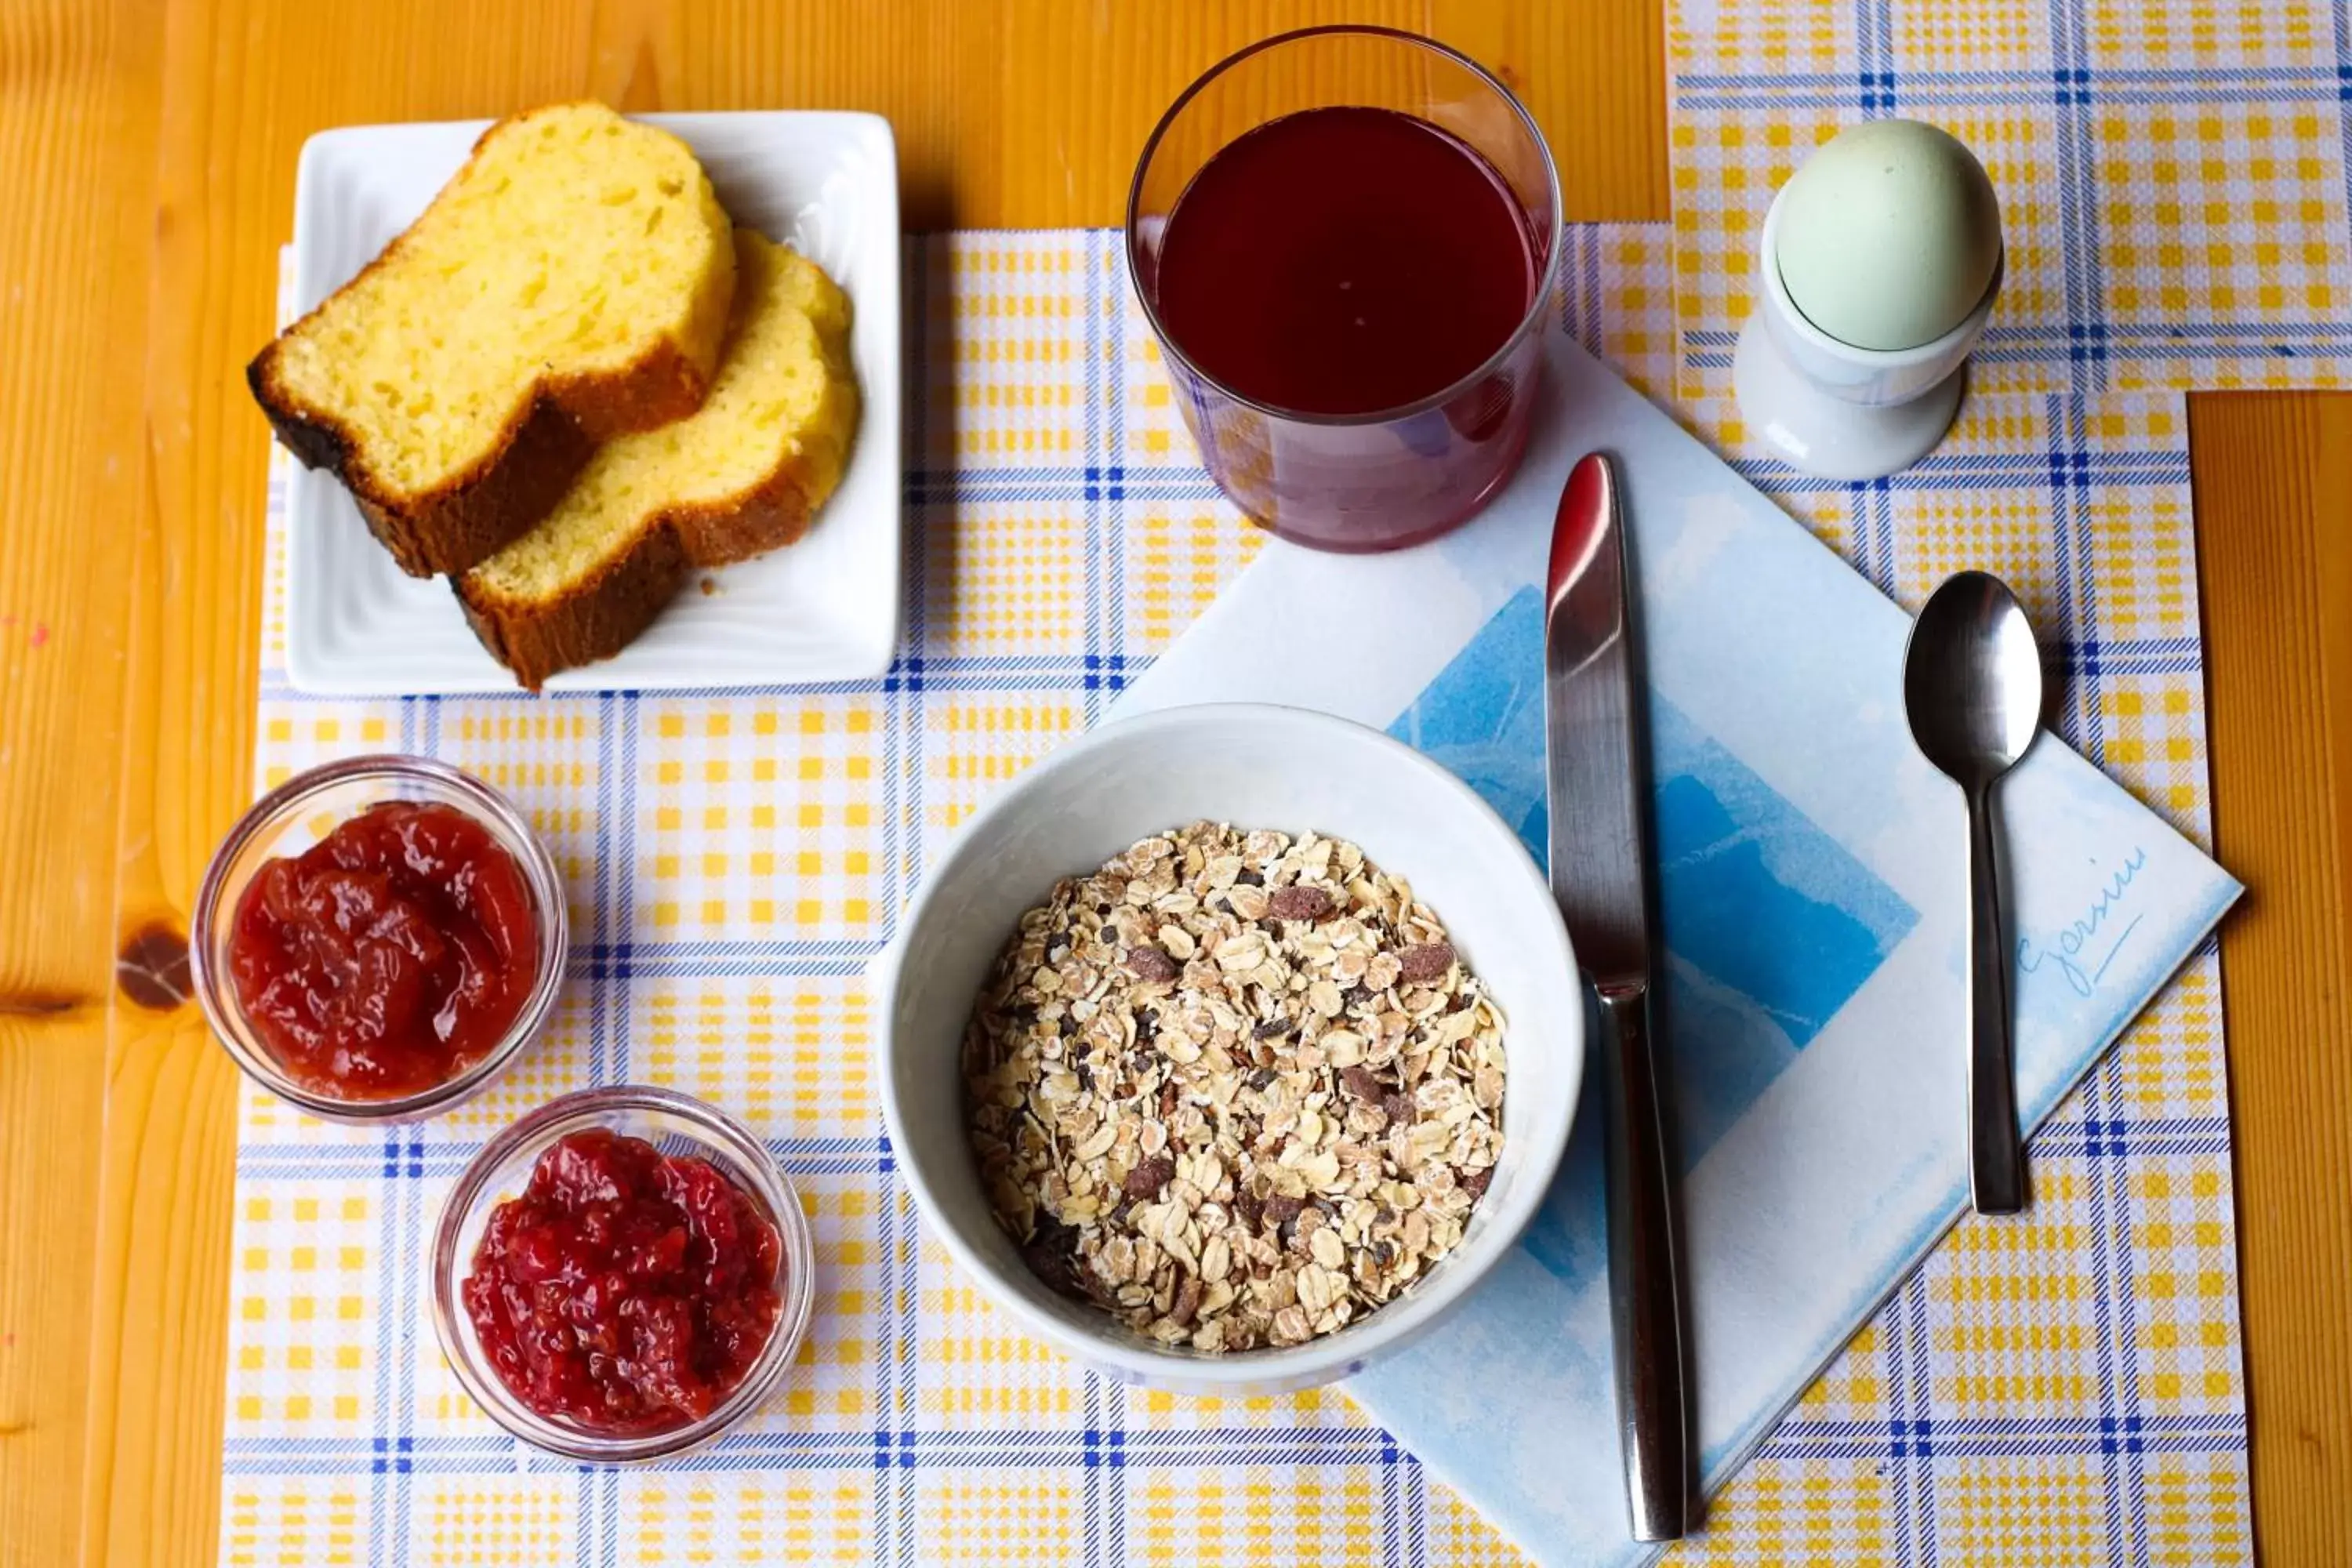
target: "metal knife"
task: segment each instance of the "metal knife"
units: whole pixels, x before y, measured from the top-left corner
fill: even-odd
[[[1656,970],[1651,903],[1650,779],[1639,651],[1629,611],[1625,543],[1617,474],[1608,457],[1593,452],[1576,464],[1559,502],[1549,564],[1546,621],[1546,700],[1550,881],[1580,962],[1598,997],[1595,1056],[1606,1098],[1609,1259],[1620,1426],[1634,1540],[1671,1541],[1685,1534],[1690,1478],[1675,1220],[1651,1028]]]

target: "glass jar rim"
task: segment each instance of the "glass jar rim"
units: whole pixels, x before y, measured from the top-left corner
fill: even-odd
[[[760,1139],[732,1116],[695,1097],[656,1086],[626,1084],[578,1090],[540,1106],[498,1132],[468,1161],[444,1201],[435,1228],[429,1286],[436,1332],[446,1360],[470,1398],[509,1436],[576,1463],[633,1465],[670,1458],[719,1439],[765,1404],[788,1373],[807,1334],[814,1312],[814,1247],[805,1215],[790,1176]],[[471,1262],[457,1256],[462,1233],[493,1178],[520,1151],[591,1127],[611,1127],[617,1117],[631,1110],[657,1112],[690,1125],[692,1139],[726,1156],[736,1169],[724,1173],[768,1212],[779,1236],[780,1306],[774,1328],[740,1382],[705,1416],[657,1433],[606,1436],[532,1412],[478,1354],[460,1317],[460,1271]]]
[[[200,883],[191,920],[189,952],[191,984],[213,1033],[248,1079],[295,1109],[322,1120],[350,1124],[395,1123],[421,1120],[450,1109],[487,1087],[544,1027],[561,994],[569,951],[569,915],[563,882],[551,853],[511,802],[482,780],[438,759],[399,753],[378,753],[338,760],[297,773],[266,794],[244,814],[215,849]],[[211,950],[223,903],[231,897],[230,869],[255,839],[297,813],[310,799],[337,786],[375,780],[425,782],[458,795],[467,815],[486,828],[520,865],[535,902],[540,972],[514,1022],[491,1049],[450,1079],[410,1094],[383,1100],[342,1099],[305,1088],[257,1040]]]
[[[1222,397],[1271,418],[1306,426],[1340,427],[1386,425],[1444,407],[1496,372],[1517,350],[1548,312],[1561,266],[1561,193],[1557,166],[1547,140],[1526,105],[1497,76],[1464,53],[1426,36],[1380,25],[1343,23],[1297,28],[1261,39],[1221,58],[1188,85],[1160,117],[1137,160],[1126,206],[1123,239],[1129,276],[1146,321],[1163,351],[1194,377],[1214,387]],[[1551,233],[1543,237],[1545,259],[1521,321],[1484,362],[1444,387],[1404,405],[1355,414],[1334,415],[1291,408],[1248,396],[1202,367],[1170,334],[1149,292],[1141,285],[1139,247],[1139,209],[1145,176],[1166,133],[1190,103],[1221,76],[1258,54],[1310,38],[1344,36],[1381,38],[1414,47],[1446,58],[1480,79],[1513,110],[1539,154],[1552,212]]]

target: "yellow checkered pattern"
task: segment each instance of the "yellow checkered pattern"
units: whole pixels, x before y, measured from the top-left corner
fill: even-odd
[[[2207,769],[2183,391],[2352,384],[2352,257],[2336,26],[2320,5],[2243,6],[2200,0],[1808,5],[1796,0],[1672,0],[1668,6],[1676,381],[1694,426],[1898,601],[1914,605],[1950,571],[1983,567],[2011,582],[2058,655],[2057,721],[2065,737],[2193,839],[2207,843]],[[2036,1147],[2034,1213],[2021,1224],[1965,1221],[1832,1366],[1715,1504],[1706,1533],[1669,1561],[2020,1563],[2251,1562],[2218,968],[2210,951],[2191,961],[2058,1113]],[[1810,151],[1846,124],[1893,113],[1942,124],[1976,150],[2001,196],[2008,272],[1959,421],[1936,462],[1885,487],[1816,485],[1767,459],[1730,397],[1730,348],[1753,303],[1762,219],[1772,196]],[[1839,1423],[1906,1440],[1906,1451],[1848,1468],[1834,1454]]]
[[[283,526],[272,506],[257,783],[362,750],[433,751],[507,791],[554,851],[572,891],[575,949],[603,956],[575,975],[550,1032],[488,1093],[446,1118],[390,1136],[303,1121],[256,1090],[242,1094],[221,1550],[226,1563],[1517,1563],[1517,1551],[1334,1391],[1212,1402],[1103,1384],[1010,1329],[919,1227],[904,1189],[877,1172],[876,1007],[862,961],[945,836],[999,785],[1097,717],[1108,690],[1030,672],[1112,648],[1138,664],[1167,647],[1256,552],[1261,537],[1214,499],[1178,495],[1199,472],[1106,235],[961,235],[915,247],[925,413],[912,433],[929,471],[979,479],[1115,456],[1131,494],[1034,500],[938,492],[909,510],[922,568],[909,651],[957,676],[919,689],[320,702],[282,689]],[[2231,1417],[2242,1400],[2226,1145],[2105,1157],[2086,1127],[2226,1115],[2216,966],[2195,961],[2058,1119],[2029,1225],[1965,1225],[1827,1368],[1675,1563],[2109,1562],[2118,1496],[2150,1563],[2245,1562],[2243,1452],[1964,1453],[1889,1460],[1891,1424],[1925,1415],[1973,1431],[2075,1415],[2110,1397],[2181,1420]],[[516,1450],[466,1397],[436,1352],[420,1273],[440,1200],[471,1147],[531,1107],[573,1089],[625,1078],[672,1086],[724,1106],[785,1147],[816,1240],[816,1312],[798,1367],[725,1462],[586,1475]],[[1775,498],[1906,602],[1958,564],[1991,564],[2020,584],[2043,624],[2154,640],[2196,637],[2195,568],[2179,400],[2115,389],[2085,412],[2027,393],[1976,399],[1952,447],[1992,461],[2053,450],[2157,456],[2150,472],[2057,496],[2044,479],[1874,496],[1782,486]],[[1563,320],[1655,399],[1672,393],[1692,253],[1657,226],[1570,229]],[[2082,681],[2074,711],[2108,769],[2193,835],[2204,829],[2202,691],[2180,675],[2110,673]],[[1739,47],[1793,71],[1823,56],[1811,23],[1752,8]],[[1729,451],[1741,444],[1736,407],[1702,395],[1675,413]],[[1105,605],[1103,529],[1115,530],[1118,594]],[[2088,1387],[2101,1352],[2127,1394]],[[2122,1284],[2094,1277],[2094,1255],[2121,1263]]]
[[[2055,7],[2038,0],[1671,0],[1668,8],[1679,390],[1691,398],[1728,392],[1731,337],[1753,306],[1762,221],[1772,196],[1812,148],[1854,121],[1899,114],[1944,126],[1977,152],[2000,194],[2007,253],[2006,282],[1971,377],[1976,393],[2336,387],[2352,381],[2352,224],[2348,224],[2340,22],[2319,4],[2243,5],[2210,0],[2093,0]]]

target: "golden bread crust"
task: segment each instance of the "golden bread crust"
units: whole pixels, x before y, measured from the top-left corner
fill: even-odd
[[[452,585],[469,623],[488,651],[514,672],[520,684],[537,691],[554,672],[616,655],[646,629],[682,588],[690,572],[743,560],[793,543],[804,533],[814,511],[803,464],[788,460],[751,488],[725,500],[677,504],[653,512],[628,545],[558,595],[539,600],[513,600],[470,574],[454,577]]]
[[[303,402],[288,385],[281,367],[285,346],[371,274],[401,265],[414,226],[395,238],[354,278],[267,345],[247,366],[248,385],[280,441],[307,467],[330,470],[350,489],[375,536],[410,574],[462,574],[528,531],[546,515],[578,477],[599,443],[622,434],[652,429],[688,416],[699,407],[715,376],[735,280],[733,244],[718,246],[715,265],[698,283],[680,333],[658,338],[618,368],[542,374],[472,462],[422,492],[404,492],[386,481],[370,460],[365,439],[328,409]],[[494,138],[552,110],[538,110],[500,121],[485,132],[442,195],[459,187]]]
[[[642,441],[611,447],[581,483],[581,501],[562,503],[539,537],[455,580],[455,592],[482,643],[533,690],[558,670],[612,656],[642,633],[692,573],[755,556],[795,542],[843,477],[861,402],[848,357],[849,302],[814,264],[749,230],[739,230],[738,333],[722,360],[710,401],[678,441],[714,428],[746,466],[728,468],[733,488],[714,491],[724,480],[698,466],[680,471],[679,447]],[[787,412],[765,405],[795,385]],[[746,408],[761,409],[753,426],[742,425]]]

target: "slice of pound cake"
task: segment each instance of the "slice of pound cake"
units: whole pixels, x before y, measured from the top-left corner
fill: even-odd
[[[425,213],[365,269],[265,349],[247,369],[250,386],[283,441],[307,466],[332,469],[352,490],[375,534],[408,573],[465,571],[545,517],[583,469],[598,441],[683,419],[702,404],[715,373],[735,282],[731,226],[698,160],[677,137],[588,102],[538,110],[495,124]]]
[[[458,597],[484,646],[531,689],[558,670],[612,656],[640,635],[693,572],[793,543],[840,479],[858,418],[859,399],[848,356],[850,303],[834,282],[806,258],[744,228],[736,233],[738,282],[726,348],[709,397],[693,416],[656,430],[618,437],[600,449],[545,521],[454,582]]]

